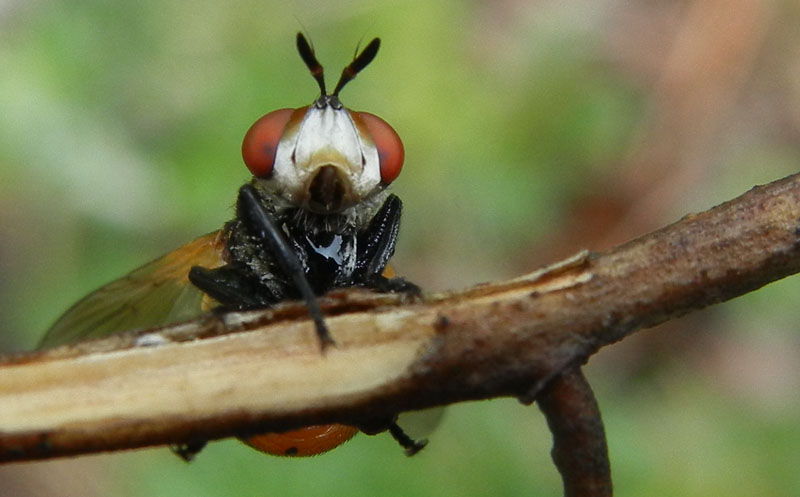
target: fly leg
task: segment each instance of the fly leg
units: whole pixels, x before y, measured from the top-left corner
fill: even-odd
[[[209,269],[199,266],[195,266],[191,268],[188,276],[190,281],[198,288],[221,304],[223,310],[240,310],[255,309],[267,307],[282,299],[277,289],[272,289],[262,284],[257,284],[245,276],[244,270],[230,264],[214,269]]]
[[[399,229],[402,207],[402,201],[395,195],[390,195],[364,232],[359,235],[358,243],[359,251],[357,265],[362,272],[363,285],[368,288],[383,292],[397,292],[418,296],[421,292],[418,286],[401,277],[387,278],[382,274],[394,252]]]
[[[428,443],[427,439],[423,439],[417,440],[408,435],[397,423],[397,415],[387,419],[377,419],[357,425],[358,429],[369,435],[375,435],[387,431],[403,449],[407,456],[412,456],[424,448]]]
[[[197,455],[206,446],[207,442],[203,440],[201,441],[194,441],[176,445],[171,445],[170,448],[173,453],[188,463],[192,461]]]
[[[274,257],[284,274],[291,279],[295,288],[305,301],[315,325],[317,334],[323,349],[335,343],[329,333],[316,297],[306,277],[305,271],[299,258],[287,240],[283,231],[271,213],[266,210],[259,200],[257,193],[252,185],[246,184],[240,188],[237,206],[239,216],[250,232],[260,240]]]
[[[392,436],[403,448],[407,456],[413,456],[427,445],[427,439],[416,440],[410,437],[396,422],[393,422],[389,425],[388,430]]]

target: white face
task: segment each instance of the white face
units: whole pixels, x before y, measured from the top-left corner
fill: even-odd
[[[302,34],[297,34],[297,50],[320,87],[320,95],[311,106],[294,109],[287,108],[275,110],[261,117],[248,130],[242,143],[242,156],[247,167],[253,174],[255,183],[266,196],[275,200],[280,208],[293,206],[313,213],[327,215],[354,212],[351,208],[367,201],[377,200],[379,195],[400,173],[404,159],[404,147],[396,131],[381,118],[371,113],[350,111],[342,105],[338,95],[342,88],[372,61],[378,50],[381,41],[376,37],[345,67],[333,93],[327,94],[322,69],[310,44]]]
[[[302,120],[294,124],[290,118],[278,144],[272,176],[269,180],[276,192],[294,205],[316,212],[325,213],[339,212],[360,202],[381,190],[381,175],[378,151],[364,123],[344,107],[310,105]]]

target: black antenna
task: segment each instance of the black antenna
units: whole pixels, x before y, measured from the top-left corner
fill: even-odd
[[[321,93],[321,97],[325,97],[327,94],[324,79],[323,68],[315,56],[313,48],[302,33],[298,31],[296,42],[298,51],[301,57],[320,87]]]
[[[380,38],[375,38],[368,44],[360,54],[356,56],[352,62],[346,67],[344,69],[334,91],[330,96],[337,96],[343,87],[350,81],[373,60],[377,53],[380,45]]]

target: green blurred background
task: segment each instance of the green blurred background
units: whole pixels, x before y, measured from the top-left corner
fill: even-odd
[[[231,215],[237,187],[249,178],[238,154],[242,136],[253,121],[272,109],[309,104],[318,89],[294,50],[294,33],[305,28],[332,80],[349,61],[358,42],[379,35],[384,42],[376,61],[342,92],[347,106],[381,115],[398,130],[406,146],[406,169],[392,188],[405,202],[404,221],[395,266],[426,289],[438,290],[515,276],[583,248],[601,250],[796,171],[800,157],[800,9],[795,1],[761,0],[612,1],[339,1],[335,2],[211,1],[76,2],[4,0],[0,2],[0,307],[3,318],[0,351],[32,348],[49,324],[77,297],[198,235],[219,228]],[[790,278],[732,302],[638,334],[594,356],[587,369],[605,416],[617,496],[779,496],[800,494],[800,305],[800,279]],[[549,459],[550,435],[538,410],[507,399],[452,406],[424,452],[408,460],[388,436],[360,437],[328,455],[304,460],[269,458],[231,440],[213,444],[188,466],[163,448],[0,467],[0,496],[69,496],[560,495],[560,480]]]

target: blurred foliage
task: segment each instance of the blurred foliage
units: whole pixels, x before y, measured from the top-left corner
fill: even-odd
[[[316,96],[316,86],[294,50],[294,33],[306,29],[331,80],[348,61],[357,43],[379,35],[384,42],[376,61],[342,92],[346,106],[379,114],[397,128],[406,145],[406,167],[393,189],[405,201],[404,222],[395,266],[426,289],[444,289],[513,276],[581,248],[606,246],[587,234],[607,226],[599,217],[575,219],[576,212],[615,212],[611,199],[624,197],[629,212],[646,213],[655,189],[614,192],[636,175],[622,167],[641,147],[644,124],[653,111],[652,94],[686,10],[704,1],[673,2],[362,1],[314,2],[199,1],[83,2],[5,0],[0,7],[0,309],[5,319],[0,345],[6,351],[33,347],[48,325],[72,302],[95,287],[199,235],[219,228],[231,215],[236,190],[248,177],[239,155],[240,139],[253,121],[272,109],[305,105]],[[588,369],[605,416],[618,495],[712,496],[800,494],[797,466],[800,447],[800,349],[796,277],[658,331],[642,333],[598,355]],[[239,495],[559,495],[560,482],[549,458],[549,435],[538,409],[503,400],[453,406],[423,453],[408,460],[387,436],[361,437],[329,454],[306,460],[267,458],[236,442],[214,443],[190,466],[160,449],[0,468],[0,495]],[[796,28],[799,15],[794,3],[770,1],[770,30],[733,104],[717,120],[716,137],[689,170],[694,181],[670,183],[681,171],[665,168],[657,185],[676,191],[650,219],[649,230],[694,210],[707,208],[751,187],[796,171],[799,157],[800,82]]]

